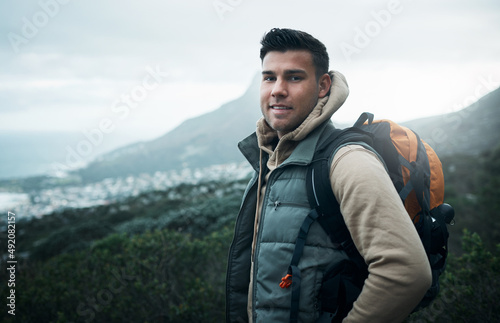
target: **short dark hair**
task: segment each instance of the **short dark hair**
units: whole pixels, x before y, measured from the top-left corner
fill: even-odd
[[[265,34],[261,41],[260,57],[262,61],[267,53],[271,51],[276,51],[285,52],[289,50],[306,50],[311,52],[316,73],[317,80],[322,75],[329,72],[329,57],[325,46],[322,42],[305,32],[291,29],[286,29],[274,28]]]

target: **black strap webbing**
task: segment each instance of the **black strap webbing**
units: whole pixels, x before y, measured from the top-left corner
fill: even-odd
[[[302,255],[305,244],[309,230],[311,225],[319,216],[318,212],[314,209],[312,209],[304,220],[300,228],[298,236],[295,243],[294,253],[293,254],[291,263],[288,270],[288,274],[292,274],[292,294],[291,303],[290,322],[294,323],[298,321],[298,312],[300,299],[300,295],[301,275],[299,267],[298,269],[298,264]]]
[[[290,323],[294,323],[298,322],[298,318],[300,298],[301,273],[299,268],[297,266],[291,265],[289,269],[292,275],[292,293],[291,302]]]

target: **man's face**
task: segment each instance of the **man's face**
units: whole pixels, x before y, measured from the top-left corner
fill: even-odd
[[[277,131],[279,138],[288,133],[296,129],[306,118],[316,105],[318,98],[322,98],[328,93],[330,86],[330,79],[328,74],[324,74],[319,80],[316,79],[315,68],[313,64],[312,55],[309,51],[303,50],[291,50],[284,52],[272,51],[266,54],[262,62],[262,79],[260,93],[260,100],[262,112],[265,119],[271,128]]]

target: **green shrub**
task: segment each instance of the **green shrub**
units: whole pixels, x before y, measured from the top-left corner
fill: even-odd
[[[113,232],[112,228],[97,221],[89,221],[67,228],[62,228],[54,231],[45,238],[41,239],[32,250],[31,257],[34,260],[44,260],[59,254],[69,252],[86,249],[92,241],[102,238]]]
[[[16,278],[16,322],[208,322],[224,322],[224,287],[227,249],[231,238],[231,230],[225,229],[200,239],[193,238],[189,235],[165,230],[145,233],[130,237],[125,234],[113,234],[104,239],[98,241],[84,251],[63,254],[49,259],[44,262],[32,262],[24,266]],[[2,285],[1,296],[6,297],[7,290]]]
[[[410,316],[409,322],[500,322],[500,312],[497,311],[497,307],[500,302],[500,244],[494,254],[487,250],[478,234],[464,230],[463,245],[464,254],[459,257],[450,255],[446,270],[440,279],[441,290],[436,300],[428,307]]]

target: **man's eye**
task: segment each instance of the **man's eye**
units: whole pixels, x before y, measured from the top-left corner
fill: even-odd
[[[263,81],[268,81],[266,82],[273,81],[276,79],[276,78],[272,76],[267,76],[263,78]]]
[[[293,81],[298,81],[302,80],[302,77],[298,76],[294,76],[290,77],[290,80]]]

